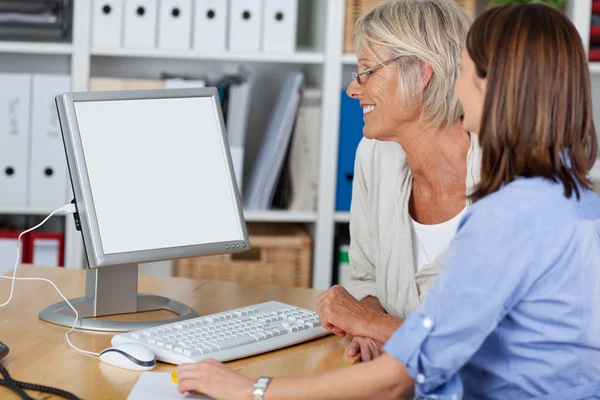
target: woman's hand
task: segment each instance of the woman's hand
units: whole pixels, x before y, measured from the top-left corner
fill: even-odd
[[[367,320],[370,313],[374,311],[362,305],[343,287],[337,285],[322,293],[317,299],[317,310],[322,326],[338,336],[344,336],[348,333],[354,336],[362,336],[365,330],[361,328],[368,324]]]
[[[347,356],[352,357],[359,353],[360,353],[361,359],[364,362],[372,360],[378,357],[384,353],[383,348],[383,344],[371,338],[358,336],[359,337],[354,337],[352,341],[348,347]]]
[[[208,359],[197,363],[179,365],[176,370],[178,381],[178,391],[181,393],[189,391],[196,391],[219,400],[224,399],[240,400],[253,398],[253,382],[252,380],[233,371],[222,363],[212,359]]]

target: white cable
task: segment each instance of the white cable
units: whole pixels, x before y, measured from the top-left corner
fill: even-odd
[[[17,254],[13,276],[11,277],[0,275],[0,278],[7,279],[12,279],[11,291],[8,300],[0,305],[1,308],[9,304],[13,296],[15,283],[16,280],[29,281],[42,281],[50,283],[74,312],[75,313],[75,317],[73,325],[69,331],[65,333],[65,337],[69,345],[75,350],[82,353],[97,356],[99,356],[99,353],[84,350],[80,349],[72,344],[69,338],[69,334],[74,331],[76,325],[79,320],[79,316],[77,311],[52,281],[44,278],[17,278],[16,274],[20,259],[21,251],[20,252],[21,237],[25,234],[34,230],[41,226],[57,213],[64,214],[71,214],[75,212],[75,208],[73,204],[67,204],[54,211],[49,215],[40,223],[34,227],[22,232],[17,239]]]

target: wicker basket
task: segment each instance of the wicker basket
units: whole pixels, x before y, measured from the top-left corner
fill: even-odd
[[[176,276],[200,279],[234,281],[245,283],[268,284],[281,286],[310,287],[312,242],[310,237],[299,225],[281,224],[248,224],[248,230],[251,247],[249,251],[238,253],[182,259],[176,260],[174,271]]]
[[[354,49],[353,32],[354,26],[358,18],[377,5],[390,0],[346,0],[345,20],[344,43],[344,53],[353,53]],[[476,0],[454,0],[464,8],[467,13],[473,17],[475,16],[476,6]]]

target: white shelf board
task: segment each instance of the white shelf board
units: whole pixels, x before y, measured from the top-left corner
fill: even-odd
[[[67,43],[56,43],[32,42],[0,41],[0,53],[12,53],[33,54],[68,55],[72,54],[73,46]]]
[[[239,52],[222,52],[210,53],[200,52],[193,50],[140,49],[111,48],[93,48],[90,53],[94,56],[127,57],[166,59],[216,60],[231,61],[262,62],[299,64],[318,64],[323,63],[325,58],[322,52],[300,50],[292,53]]]
[[[282,211],[276,210],[254,211],[244,210],[244,217],[247,222],[282,222],[311,223],[315,222],[317,218],[315,212],[305,211]]]
[[[350,213],[348,212],[336,212],[335,215],[335,221],[337,222],[346,223],[350,222]]]
[[[591,62],[590,61],[589,66],[590,73],[600,73],[600,62]]]
[[[19,215],[37,215],[44,216],[48,215],[57,209],[59,206],[54,207],[50,206],[39,206],[17,205],[0,205],[0,215],[12,214]]]
[[[346,53],[342,55],[342,63],[346,65],[356,65],[357,61],[357,55],[354,53]]]

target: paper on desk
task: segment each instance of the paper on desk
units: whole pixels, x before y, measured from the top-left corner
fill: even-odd
[[[201,399],[210,400],[213,398],[207,396],[195,394],[180,394],[177,390],[177,385],[172,382],[171,375],[170,373],[149,372],[143,372],[136,384],[127,398],[127,400],[171,400],[192,399],[197,400]]]

